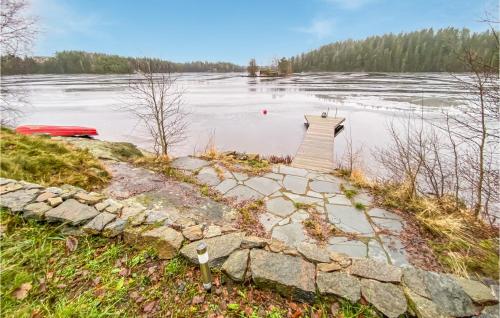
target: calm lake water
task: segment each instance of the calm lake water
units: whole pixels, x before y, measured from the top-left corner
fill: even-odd
[[[226,73],[191,73],[177,75],[179,85],[185,90],[184,103],[190,115],[188,119],[190,123],[187,140],[173,150],[175,155],[191,154],[204,149],[210,135],[215,134],[215,142],[219,150],[234,150],[267,154],[294,155],[304,135],[303,114],[318,114],[329,109],[329,114],[346,118],[346,128],[338,137],[334,152],[340,158],[345,151],[346,137],[351,135],[355,147],[362,147],[364,160],[369,162],[371,149],[387,145],[387,124],[394,120],[402,119],[412,113],[424,111],[426,118],[432,120],[439,117],[440,109],[464,102],[460,90],[453,77],[447,74],[429,73],[410,74],[362,73],[304,73],[285,78],[248,78],[244,74]],[[144,130],[131,115],[117,109],[127,101],[127,86],[132,76],[124,75],[32,75],[28,76],[9,76],[1,78],[3,89],[22,89],[27,92],[29,105],[19,124],[83,125],[97,128],[100,140],[129,141],[149,149],[150,144]],[[268,111],[267,116],[260,113],[264,108]]]

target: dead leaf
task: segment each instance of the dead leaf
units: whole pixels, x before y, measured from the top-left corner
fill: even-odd
[[[204,299],[204,295],[199,295],[201,296],[194,296],[191,303],[194,305],[203,303]]]
[[[39,290],[41,293],[45,293],[47,289],[47,287],[45,278],[40,278],[39,281]]]
[[[54,272],[52,271],[48,272],[47,271],[46,276],[47,280],[51,280],[53,278]]]
[[[340,304],[337,302],[333,302],[330,308],[330,309],[333,316],[337,316],[340,309]]]
[[[152,312],[156,306],[157,302],[158,301],[152,301],[147,303],[146,303],[143,308],[143,312],[148,313]]]
[[[119,271],[119,275],[121,276],[125,276],[124,277],[129,275],[129,270],[127,268],[123,268]]]
[[[66,248],[68,252],[73,252],[77,249],[78,245],[78,240],[77,238],[72,236],[68,236],[66,239]]]
[[[214,279],[214,285],[217,287],[221,286],[220,285],[220,280],[218,276],[217,275]]]
[[[18,288],[13,292],[13,297],[18,300],[22,300],[26,298],[27,297],[29,292],[32,288],[32,286],[31,282],[27,282],[29,283],[24,283]]]
[[[43,317],[42,313],[38,310],[33,310],[30,316],[30,318],[41,318]]]

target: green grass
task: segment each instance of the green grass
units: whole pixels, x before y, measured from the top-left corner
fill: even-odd
[[[353,189],[344,189],[343,191],[346,197],[350,199],[354,197],[357,193],[357,191]]]
[[[126,142],[114,142],[109,144],[108,148],[109,146],[111,149],[111,153],[120,160],[123,161],[127,161],[132,160],[143,157],[142,153],[134,144]]]
[[[8,178],[36,183],[46,186],[56,186],[65,184],[69,184],[83,188],[87,190],[98,190],[102,188],[109,182],[110,178],[108,173],[97,160],[86,150],[75,149],[59,141],[52,141],[50,138],[41,136],[25,136],[14,133],[10,130],[3,128],[0,131],[0,150],[2,158],[0,165],[0,176]]]
[[[216,283],[212,293],[205,293],[201,285],[199,269],[188,264],[186,260],[179,257],[168,261],[160,260],[152,250],[137,250],[126,245],[122,241],[97,237],[78,237],[78,246],[72,253],[66,250],[66,237],[60,233],[60,227],[28,221],[0,210],[0,224],[5,231],[0,243],[2,253],[0,278],[2,283],[0,317],[134,317],[143,316],[148,303],[155,302],[154,310],[147,314],[157,317],[205,317],[210,313],[231,317],[263,317],[284,318],[288,316],[290,301],[270,291],[257,289],[251,284]],[[321,299],[314,305],[294,303],[303,312],[302,317],[330,317],[331,300]],[[345,317],[372,317],[370,307],[341,302],[340,309]],[[15,298],[15,293],[24,283],[32,286],[24,299]],[[219,271],[213,271],[214,282],[225,282]],[[202,303],[193,303],[194,296],[204,296]]]
[[[358,202],[356,203],[355,204],[355,208],[359,210],[363,210],[367,208],[366,207],[363,203]]]

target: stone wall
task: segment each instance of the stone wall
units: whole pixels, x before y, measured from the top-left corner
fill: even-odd
[[[285,296],[304,302],[313,302],[319,295],[344,298],[354,303],[364,299],[387,317],[397,317],[402,314],[421,317],[464,317],[469,316],[498,317],[498,286],[487,286],[481,282],[438,273],[430,272],[411,267],[399,267],[365,258],[353,258],[340,253],[330,252],[322,247],[304,242],[292,248],[279,241],[250,236],[228,226],[196,224],[194,220],[177,216],[174,220],[170,215],[147,210],[138,203],[122,202],[108,198],[98,193],[89,193],[81,189],[70,186],[44,188],[39,185],[7,179],[0,179],[0,205],[12,213],[43,221],[64,223],[76,233],[112,237],[122,235],[125,241],[139,248],[148,246],[156,248],[160,258],[170,259],[179,253],[193,264],[197,263],[196,247],[201,239],[207,243],[211,266],[219,268],[230,278],[238,283],[249,279],[259,287],[272,289]]]

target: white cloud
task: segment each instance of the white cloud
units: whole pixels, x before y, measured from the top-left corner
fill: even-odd
[[[362,7],[371,2],[373,2],[376,0],[323,0],[326,2],[340,7],[346,9],[353,10],[358,9]]]
[[[319,39],[321,39],[329,36],[333,33],[334,23],[332,19],[314,19],[309,26],[303,27],[294,28],[294,30],[300,32],[309,34],[314,36]]]

